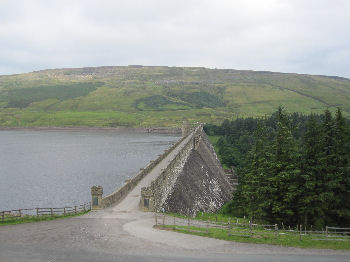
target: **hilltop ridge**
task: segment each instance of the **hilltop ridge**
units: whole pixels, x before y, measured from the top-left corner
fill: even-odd
[[[177,67],[131,65],[127,66],[115,66],[51,69],[22,74],[0,76],[0,127],[29,126],[82,126],[105,127],[127,126],[132,127],[163,126],[178,127],[184,118],[194,122],[219,123],[228,118],[269,115],[281,104],[290,112],[311,113],[320,113],[327,108],[332,110],[338,107],[342,107],[345,116],[350,116],[350,80],[342,77],[256,71],[227,69],[210,69],[202,67]]]

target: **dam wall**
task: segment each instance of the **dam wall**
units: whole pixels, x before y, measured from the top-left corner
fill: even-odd
[[[207,136],[203,130],[202,126],[199,126],[188,136],[192,136],[177,155],[154,181],[152,181],[150,186],[141,189],[141,193],[140,208],[145,211],[180,213],[186,215],[194,216],[198,211],[211,212],[217,211],[225,202],[229,201],[232,197],[233,188],[228,180],[217,156]]]
[[[157,159],[153,160],[144,168],[140,169],[140,170],[137,175],[129,180],[126,180],[124,185],[112,193],[102,198],[102,202],[98,204],[99,208],[106,208],[113,205],[117,204],[132,190],[133,190],[136,185],[155,167],[181,143],[186,137],[182,137],[173,145],[169,148],[170,149],[165,150],[163,154],[159,155]]]
[[[197,129],[188,135],[190,138],[186,144],[182,148],[176,156],[161,173],[156,180],[152,181],[150,187],[145,187],[141,189],[141,195],[140,208],[146,211],[160,211],[164,202],[169,195],[172,191],[177,179],[180,174],[193,147],[193,139],[202,127],[197,127]]]

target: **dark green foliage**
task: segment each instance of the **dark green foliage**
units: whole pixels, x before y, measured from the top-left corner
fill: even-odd
[[[155,95],[136,100],[134,104],[136,108],[142,111],[145,110],[163,110],[165,109],[170,110],[168,109],[175,110],[180,110],[185,108],[183,107],[187,107],[186,103],[177,101],[175,102],[171,100],[165,96],[159,95]],[[169,106],[173,106],[173,108],[169,108]]]
[[[326,225],[350,226],[350,125],[342,115],[342,111],[338,109],[334,118],[328,109],[323,115],[304,116],[297,114],[288,115],[281,107],[272,117],[261,119],[239,119],[232,121],[224,121],[221,126],[206,125],[205,131],[213,135],[222,135],[217,144],[219,155],[225,165],[235,165],[239,176],[239,185],[231,203],[227,204],[225,211],[237,216],[244,215],[275,223],[291,225],[301,224],[306,225],[313,225],[317,228],[322,228]]]
[[[323,181],[321,177],[322,162],[320,158],[322,150],[320,141],[322,133],[321,127],[321,123],[317,121],[315,115],[311,115],[307,123],[306,131],[303,138],[301,166],[302,168],[300,177],[302,193],[300,197],[299,208],[302,223],[307,225],[308,224],[316,225],[319,229],[325,225],[323,219],[325,214],[322,207],[323,201],[319,197],[323,192]]]
[[[335,123],[335,149],[336,159],[335,157],[336,166],[335,175],[332,180],[333,182],[335,193],[335,201],[332,202],[331,210],[333,211],[331,215],[332,215],[333,220],[342,222],[340,224],[348,224],[350,220],[350,126],[346,122],[344,118],[340,109],[338,109],[336,113],[334,121]]]
[[[213,108],[225,106],[225,103],[217,96],[203,91],[199,91],[197,92],[169,92],[169,95],[178,99],[180,99],[194,106],[199,108],[206,107]]]
[[[8,102],[7,105],[8,108],[24,108],[31,104],[31,103],[53,98],[60,100],[72,99],[77,97],[84,96],[93,91],[98,87],[103,85],[103,82],[89,82],[85,83],[72,83],[65,85],[56,85],[42,86],[27,88],[16,88],[4,90],[0,93],[0,101],[4,101]]]
[[[268,181],[270,174],[270,168],[269,159],[271,159],[271,152],[269,152],[270,143],[267,139],[267,129],[264,123],[260,120],[254,133],[255,143],[248,156],[246,168],[242,170],[244,174],[241,178],[240,182],[242,185],[236,193],[235,199],[243,199],[241,206],[245,207],[245,213],[252,217],[267,217],[272,214],[267,214],[266,212],[271,209],[271,203],[269,197],[270,193],[267,187],[262,186]]]
[[[269,162],[270,166],[269,174],[267,178],[267,184],[269,192],[269,197],[271,201],[271,215],[274,221],[283,222],[286,224],[296,224],[298,218],[297,201],[300,191],[298,180],[300,172],[298,165],[298,150],[296,142],[292,134],[292,129],[291,122],[288,115],[284,112],[283,108],[279,108],[277,114],[277,119],[276,134],[274,142],[272,146],[272,157]]]

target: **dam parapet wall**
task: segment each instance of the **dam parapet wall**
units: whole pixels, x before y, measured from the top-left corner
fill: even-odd
[[[182,137],[173,145],[168,149],[164,151],[161,155],[159,155],[157,159],[153,160],[144,168],[140,169],[136,176],[126,181],[125,181],[124,185],[112,193],[102,198],[102,200],[100,204],[100,208],[106,208],[113,205],[117,204],[132,190],[133,190],[138,183],[155,167],[177,147],[186,137]]]

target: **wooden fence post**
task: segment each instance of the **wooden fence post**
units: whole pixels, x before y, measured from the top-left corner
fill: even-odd
[[[302,232],[302,225],[299,225],[299,241],[301,241],[302,235],[301,236]]]
[[[53,208],[50,208],[51,218],[53,215]]]
[[[39,208],[36,208],[36,211],[38,217],[39,215]]]
[[[328,239],[328,226],[326,226],[326,239]]]
[[[19,209],[19,215],[20,219],[22,216],[22,212],[21,211],[23,210]]]
[[[252,230],[252,218],[249,222],[249,228],[251,237],[253,235]]]
[[[6,212],[2,211],[2,222],[4,222],[4,213]]]
[[[209,221],[207,219],[207,234],[209,234]]]
[[[175,222],[176,218],[174,214],[174,226],[173,228],[175,231],[176,227],[176,220]]]
[[[74,211],[76,215],[77,212],[77,206],[74,206]]]
[[[275,239],[277,239],[278,229],[278,227],[276,223],[275,225]]]

